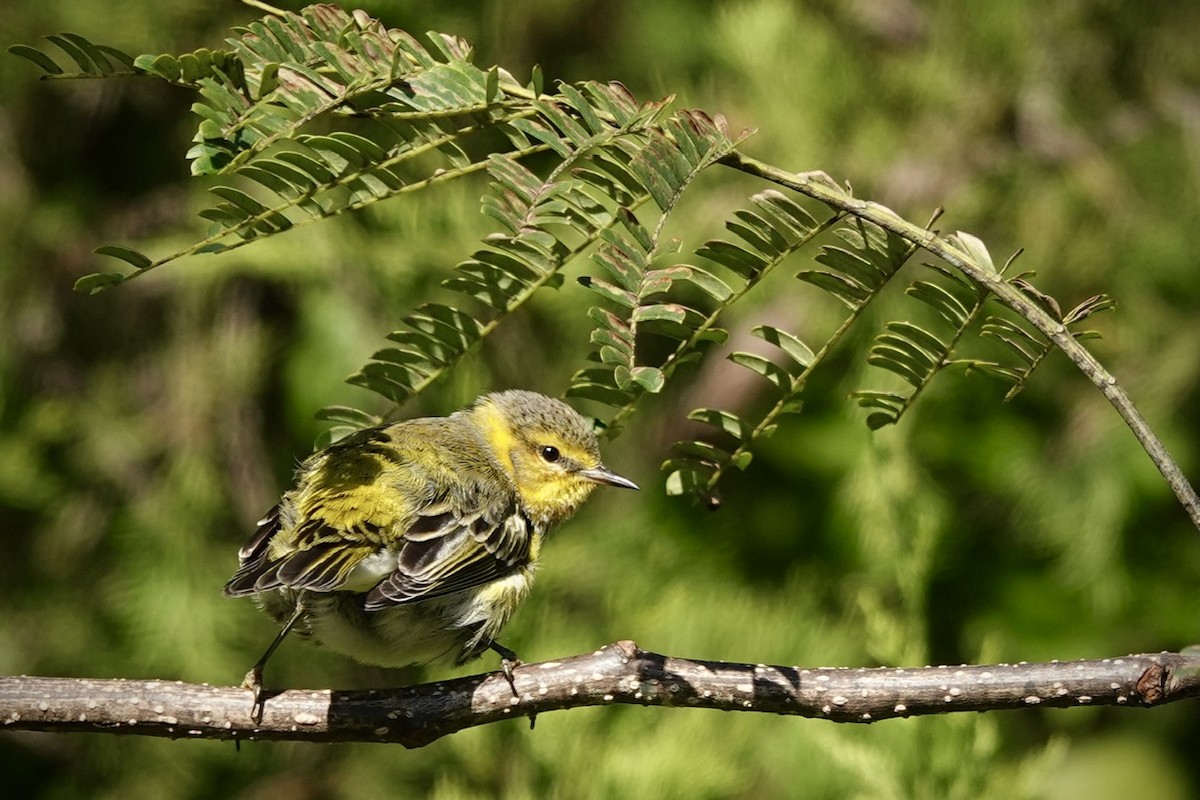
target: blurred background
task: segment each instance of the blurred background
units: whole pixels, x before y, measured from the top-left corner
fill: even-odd
[[[384,402],[343,382],[490,228],[477,207],[483,184],[461,182],[216,257],[195,257],[93,298],[70,291],[78,275],[106,268],[92,248],[120,241],[158,256],[199,238],[202,185],[187,178],[191,96],[153,81],[40,82],[32,65],[6,54],[0,64],[0,674],[151,678],[236,684],[275,631],[249,602],[221,598],[240,546],[322,430],[312,413],[335,402],[383,411]],[[787,423],[724,488],[720,512],[663,496],[658,468],[689,407],[765,408],[765,383],[714,362],[676,392],[646,405],[625,434],[606,445],[606,463],[644,485],[639,495],[603,491],[549,546],[537,587],[504,639],[528,661],[583,652],[622,637],[669,655],[807,666],[893,665],[1086,658],[1183,647],[1200,640],[1196,596],[1200,539],[1158,474],[1103,398],[1059,355],[1050,358],[1025,392],[1003,405],[1005,387],[983,376],[941,375],[902,425],[871,436],[845,394],[880,380],[862,366],[869,329],[812,383],[803,417]],[[758,128],[745,151],[788,170],[822,169],[918,223],[945,206],[941,228],[978,234],[998,261],[1025,246],[1021,266],[1068,307],[1097,291],[1114,295],[1120,308],[1095,320],[1105,337],[1094,345],[1193,480],[1200,479],[1200,289],[1195,251],[1200,218],[1200,5],[1101,0],[972,4],[908,0],[664,2],[545,0],[421,3],[398,0],[361,5],[392,27],[456,33],[475,43],[478,65],[500,64],[522,78],[538,63],[549,78],[621,80],[643,100],[676,94],[680,105],[725,113],[734,128]],[[416,752],[378,745],[186,742],[91,735],[0,734],[1,794],[24,798],[627,797],[1194,797],[1200,794],[1200,714],[1191,702],[1159,709],[1044,709],[842,726],[807,719],[629,707],[576,710],[462,732]],[[477,356],[405,411],[445,414],[487,389],[521,386],[560,394],[587,351],[587,293],[570,280],[500,327]],[[0,5],[4,46],[67,30],[136,54],[208,47],[259,13],[235,3],[50,1]],[[450,675],[451,669],[379,671],[289,640],[270,664],[268,685],[341,688],[395,685]],[[763,321],[818,335],[836,308],[792,279],[798,260],[727,322],[736,337]],[[694,248],[760,185],[713,169],[680,215],[678,232]],[[487,658],[460,672],[496,668]]]

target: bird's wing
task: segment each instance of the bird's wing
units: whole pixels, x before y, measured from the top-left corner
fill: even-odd
[[[243,596],[285,587],[321,592],[370,590],[366,602],[370,610],[453,593],[503,577],[529,561],[532,527],[512,499],[501,500],[478,483],[464,480],[460,462],[439,462],[435,470],[420,466],[435,454],[420,446],[434,434],[447,435],[446,420],[421,422],[421,431],[413,430],[408,449],[401,453],[385,429],[368,429],[324,451],[303,467],[301,482],[260,524],[258,531],[240,553],[240,567],[224,589],[227,596]],[[408,485],[391,492],[380,492],[381,473],[404,479]],[[414,496],[428,498],[414,507],[405,500]],[[470,442],[455,443],[469,450]]]
[[[225,595],[231,597],[245,596],[256,592],[255,584],[267,561],[267,553],[271,540],[280,530],[281,504],[277,504],[258,522],[258,526],[252,538],[239,550],[239,569],[223,588]]]
[[[503,512],[497,515],[480,512],[465,514],[446,511],[421,515],[407,533],[398,555],[398,567],[367,594],[364,609],[371,611],[441,596],[472,588],[511,574],[518,567],[529,562],[533,524],[511,503]]]
[[[312,520],[300,526],[298,539],[304,544],[285,555],[273,559],[269,557],[271,539],[281,530],[280,507],[276,506],[263,520],[253,538],[239,551],[240,567],[224,588],[225,596],[238,597],[284,587],[317,591],[336,591],[360,561],[380,549],[379,540],[349,539],[346,531],[319,520]]]
[[[416,517],[406,533],[396,556],[396,567],[366,596],[367,611],[432,598],[475,587],[506,575],[529,560],[532,525],[513,505],[495,519],[481,512],[462,514],[431,508]],[[245,596],[284,587],[317,591],[336,591],[343,587],[350,573],[366,558],[385,550],[376,537],[374,543],[351,543],[343,531],[315,521],[301,526],[303,546],[273,560],[268,557],[270,539],[279,531],[279,513],[276,509],[263,520],[253,539],[241,550],[241,566],[223,589],[227,597]]]

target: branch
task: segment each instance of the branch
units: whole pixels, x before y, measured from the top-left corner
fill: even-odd
[[[1065,326],[997,274],[983,269],[967,254],[955,248],[934,232],[920,228],[906,221],[884,206],[855,198],[822,173],[789,173],[734,151],[720,160],[721,164],[792,189],[827,205],[871,222],[921,247],[945,261],[994,294],[998,300],[1026,319],[1057,346],[1105,396],[1126,423],[1166,480],[1195,526],[1200,529],[1200,497],[1116,380],[1075,338]]]
[[[1082,661],[923,668],[802,668],[681,659],[640,650],[632,641],[621,641],[585,655],[517,667],[513,675],[519,698],[499,672],[403,688],[366,690],[291,690],[265,693],[264,716],[258,725],[251,719],[252,701],[249,689],[177,682],[26,677],[0,677],[0,720],[5,730],[80,731],[205,739],[391,742],[418,748],[459,730],[507,719],[574,707],[623,704],[763,712],[861,723],[896,717],[1043,706],[1122,705],[1154,706],[1200,696],[1200,654],[1160,653]]]

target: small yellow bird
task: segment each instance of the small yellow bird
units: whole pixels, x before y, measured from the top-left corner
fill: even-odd
[[[598,484],[638,489],[635,483],[603,467],[592,426],[566,403],[532,392],[515,390],[483,395],[472,406],[446,417],[416,419],[360,431],[312,455],[298,468],[296,483],[262,521],[253,537],[239,552],[240,567],[223,590],[230,597],[255,595],[264,610],[285,626],[244,681],[258,699],[265,663],[290,630],[367,664],[397,666],[446,660],[462,664],[490,648],[500,654],[509,683],[516,656],[495,639],[529,590],[546,533],[574,513]]]

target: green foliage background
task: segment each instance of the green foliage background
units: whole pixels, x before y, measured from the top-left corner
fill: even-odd
[[[196,257],[94,298],[71,293],[73,279],[98,267],[90,249],[111,240],[165,250],[195,238],[200,187],[187,180],[188,98],[155,82],[37,83],[32,66],[6,55],[0,66],[0,673],[236,682],[274,631],[249,605],[219,596],[239,546],[321,430],[312,412],[335,402],[383,410],[379,400],[342,382],[489,228],[477,207],[483,183],[453,185],[216,257]],[[657,469],[690,407],[754,408],[767,384],[723,361],[705,365],[686,389],[646,405],[606,460],[647,487],[638,495],[604,492],[550,545],[536,592],[510,627],[507,643],[531,661],[580,652],[621,637],[672,655],[813,666],[1068,659],[1183,647],[1197,640],[1198,535],[1119,419],[1063,358],[1052,359],[1013,404],[999,404],[1004,387],[983,377],[940,379],[899,427],[870,435],[844,395],[874,378],[861,365],[866,335],[810,387],[805,415],[788,423],[726,487],[718,514],[663,496]],[[726,113],[733,128],[758,127],[745,150],[789,170],[822,169],[913,220],[946,206],[944,227],[977,233],[997,256],[1023,245],[1041,286],[1069,303],[1103,290],[1121,303],[1094,346],[1192,477],[1200,474],[1200,297],[1194,234],[1200,224],[1200,7],[1111,2],[973,4],[871,0],[859,3],[490,1],[481,3],[378,2],[363,7],[393,27],[458,33],[476,44],[479,65],[499,63],[521,77],[537,62],[551,78],[623,80],[642,100],[676,92],[682,105]],[[372,745],[231,744],[74,735],[2,734],[0,764],[6,790],[20,797],[598,797],[927,796],[1188,797],[1200,793],[1200,716],[1187,704],[1146,712],[1097,708],[929,718],[850,728],[801,719],[630,708],[586,709],[464,732],[414,753]],[[523,386],[559,394],[588,348],[587,293],[571,281],[500,327],[477,356],[407,410],[443,414],[490,388]],[[0,10],[7,45],[66,29],[135,53],[209,46],[257,11],[190,0],[116,5],[94,2],[11,4]],[[287,686],[386,686],[449,673],[374,671],[292,641],[273,660],[268,681]],[[758,186],[714,168],[681,216],[688,238],[715,235],[717,220]],[[820,322],[825,307],[777,282],[729,327]]]

